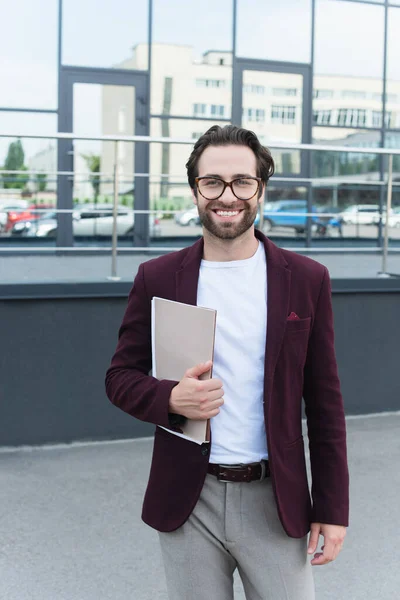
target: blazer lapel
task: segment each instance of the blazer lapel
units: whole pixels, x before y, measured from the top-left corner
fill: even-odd
[[[265,362],[265,392],[269,391],[269,383],[272,379],[284,336],[289,306],[291,276],[291,272],[283,255],[280,249],[263,235],[257,232],[256,236],[263,241],[266,249],[267,267],[267,328]]]
[[[176,273],[176,301],[192,305],[197,305],[197,295],[199,275],[200,266],[203,255],[203,250],[204,244],[203,237],[191,246],[182,263],[180,269]]]

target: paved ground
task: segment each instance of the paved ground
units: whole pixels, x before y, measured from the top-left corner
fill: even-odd
[[[132,441],[40,449],[22,449],[0,452],[0,598],[6,600],[166,600],[165,584],[156,533],[140,521],[141,504],[150,461],[151,440]],[[400,526],[399,498],[400,494],[400,413],[385,416],[353,418],[348,420],[349,456],[351,475],[351,523],[343,552],[333,565],[314,568],[318,600],[393,600],[399,597],[400,579],[398,541]],[[236,580],[236,600],[244,600],[241,584]]]
[[[0,256],[0,282],[3,284],[12,282],[17,283],[32,281],[80,281],[105,280],[111,274],[111,256]],[[380,256],[373,254],[340,253],[334,254],[313,253],[308,256],[327,266],[332,278],[374,278],[382,268],[382,260]],[[118,275],[123,279],[132,281],[141,262],[157,256],[157,253],[128,255],[123,254],[118,257]],[[388,271],[400,274],[400,252],[388,256]]]

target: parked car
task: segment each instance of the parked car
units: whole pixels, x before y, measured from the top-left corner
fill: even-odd
[[[28,220],[32,221],[40,218],[44,213],[40,212],[36,212],[37,208],[41,210],[54,208],[54,205],[45,204],[39,205],[31,204],[24,210],[10,210],[7,215],[7,220],[5,226],[5,232],[11,232],[15,224],[20,221],[24,221]]]
[[[392,209],[392,213],[390,217],[389,218],[389,226],[392,227],[400,228],[400,207],[396,207]]]
[[[16,211],[27,209],[29,203],[25,200],[15,199],[5,199],[0,201],[0,232],[6,231],[6,227],[9,213],[16,213]]]
[[[175,214],[175,218],[174,219],[176,223],[182,226],[195,226],[200,225],[200,219],[198,213],[197,207],[195,205],[193,208],[185,210]]]
[[[391,228],[393,227],[400,228],[400,207],[396,207],[391,210],[389,218],[389,227]],[[382,225],[385,226],[386,224],[386,210],[383,210],[382,215]]]
[[[366,225],[373,225],[378,223],[380,218],[379,205],[375,204],[358,204],[346,208],[345,210],[340,213],[343,223],[353,225],[359,224]]]
[[[74,236],[111,236],[113,228],[113,211],[110,204],[86,204],[88,205],[77,206],[72,214],[73,220],[73,232]],[[15,224],[12,231],[12,235],[25,235],[29,237],[55,237],[57,228],[57,213],[53,211],[43,215],[41,218],[34,221],[28,219]],[[120,236],[132,234],[134,229],[134,213],[125,207],[119,205],[117,219],[117,234]],[[157,237],[161,235],[161,229],[159,219],[152,214],[149,214],[149,229],[151,237]]]
[[[299,234],[305,232],[307,225],[307,201],[298,199],[269,202],[264,205],[264,218],[263,231],[267,233],[276,227],[293,228]],[[322,222],[318,216],[313,216],[311,219],[313,229],[316,229]],[[260,215],[258,214],[255,221],[255,225],[258,226],[260,219]],[[311,212],[315,213],[318,212],[314,205]],[[295,216],[291,213],[300,213]]]

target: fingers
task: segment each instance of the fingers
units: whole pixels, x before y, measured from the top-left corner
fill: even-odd
[[[311,561],[311,565],[324,565],[334,561],[337,557],[339,553],[341,548],[339,546],[335,546],[330,549],[326,552],[326,551],[316,553]]]
[[[311,529],[309,541],[308,546],[308,554],[312,554],[316,551],[319,539],[320,531],[320,524],[318,523],[312,523],[311,525]]]
[[[204,398],[205,401],[213,402],[217,400],[222,400],[221,405],[223,402],[224,391],[223,388],[222,388],[215,390],[207,393],[207,394]]]
[[[193,378],[197,378],[211,369],[212,365],[212,361],[208,361],[204,363],[201,363],[195,366],[188,369],[185,373],[185,377]]]
[[[339,554],[342,549],[343,545],[343,540],[336,540],[333,538],[329,538],[325,535],[325,544],[321,547],[322,552],[317,552],[311,562],[312,565],[324,565],[329,563],[335,560]]]
[[[217,379],[208,379],[210,380],[202,381],[200,385],[203,391],[210,392],[217,390],[221,390],[223,388],[223,384],[221,380]]]
[[[202,418],[207,419],[209,419],[216,416],[220,413],[220,407],[223,402],[219,400],[208,404],[203,408],[201,407],[202,414]]]

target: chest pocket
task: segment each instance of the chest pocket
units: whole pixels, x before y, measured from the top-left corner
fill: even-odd
[[[299,367],[303,367],[306,359],[311,323],[311,317],[287,321],[286,325],[282,350],[283,358],[288,361],[289,361],[290,365],[294,364]]]

